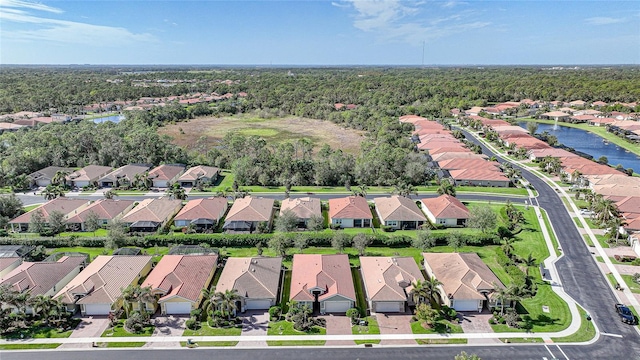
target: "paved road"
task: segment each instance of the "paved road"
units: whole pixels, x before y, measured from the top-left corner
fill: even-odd
[[[566,210],[556,191],[539,178],[523,168],[519,166],[523,177],[533,185],[540,195],[535,199],[539,205],[546,210],[556,234],[564,255],[556,264],[557,269],[566,293],[567,293],[587,310],[598,325],[601,331],[605,333],[616,334],[624,336],[606,343],[616,344],[617,348],[607,348],[613,358],[625,358],[619,351],[624,351],[631,356],[640,354],[640,336],[632,327],[620,322],[613,306],[618,301],[598,267],[586,246],[573,220]],[[484,153],[490,156],[498,156],[464,130],[466,137],[481,146]]]

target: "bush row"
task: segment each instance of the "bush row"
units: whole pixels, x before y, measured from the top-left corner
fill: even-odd
[[[205,243],[213,247],[254,247],[260,242],[265,248],[274,234],[188,234],[183,236],[163,235],[152,235],[127,237],[116,245],[121,246],[135,246],[145,248],[156,246],[167,246],[174,244],[195,245]],[[83,247],[103,247],[108,238],[104,237],[44,237],[24,238],[0,237],[0,245],[41,245],[49,248],[78,246]],[[388,235],[380,233],[366,235],[370,240],[370,246],[400,248],[411,247],[413,238],[406,235]],[[300,236],[307,237],[308,246],[330,247],[333,233],[298,232],[300,233],[287,233],[282,235],[292,240]],[[463,240],[468,245],[489,245],[499,243],[499,238],[492,234],[482,234],[478,235],[462,234]],[[447,234],[430,234],[434,237],[436,245],[447,245]],[[351,238],[356,234],[346,234]]]

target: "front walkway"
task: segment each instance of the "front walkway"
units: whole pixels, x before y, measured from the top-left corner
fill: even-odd
[[[494,332],[488,321],[494,315],[486,310],[480,313],[476,312],[459,312],[458,315],[463,320],[460,324],[464,333],[481,333],[488,334]],[[473,345],[480,345],[500,343],[502,342],[498,339],[492,338],[470,338],[467,343]]]
[[[266,336],[269,322],[269,316],[268,312],[260,311],[247,311],[245,314],[241,315],[243,322],[243,326],[241,334],[241,337],[247,337]],[[267,342],[263,340],[252,341],[242,341],[238,343],[237,347],[267,347]]]
[[[390,314],[377,313],[376,316],[380,330],[381,335],[391,334],[395,335],[402,334],[412,334],[411,323],[412,315],[400,314]],[[416,341],[409,336],[405,339],[387,339],[383,338],[380,343],[382,345],[415,345]]]
[[[91,338],[100,337],[109,325],[109,321],[107,317],[102,317],[90,316],[83,319],[73,331],[69,337],[69,339]],[[64,343],[59,347],[65,349],[82,348],[92,348],[92,343],[80,342],[78,343]]]
[[[349,317],[343,316],[330,315],[320,316],[326,320],[326,335],[352,335],[352,330],[351,321]],[[354,345],[354,340],[329,340],[324,344],[327,346],[337,346]]]
[[[170,315],[172,316],[158,316],[151,319],[153,325],[156,327],[151,337],[175,337],[178,339],[174,342],[149,342],[142,347],[159,348],[163,348],[180,347],[180,339],[185,329],[185,322],[188,318],[188,316],[181,317]]]

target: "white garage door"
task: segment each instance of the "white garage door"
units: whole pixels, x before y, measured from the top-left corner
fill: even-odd
[[[86,304],[85,307],[85,314],[88,315],[108,315],[110,311],[111,313],[111,308],[110,304]]]
[[[191,303],[187,302],[169,302],[165,303],[165,308],[166,314],[189,314],[191,311]]]
[[[478,311],[478,301],[476,300],[454,300],[453,307],[456,311]]]
[[[346,313],[347,310],[351,308],[351,302],[349,301],[324,301],[325,307],[324,311],[327,313]]]
[[[402,304],[398,302],[376,302],[375,305],[375,312],[400,312],[401,310],[401,306]],[[402,306],[403,311],[404,307]]]
[[[249,310],[254,310],[269,309],[271,306],[271,301],[269,300],[247,300],[246,303],[246,309]]]

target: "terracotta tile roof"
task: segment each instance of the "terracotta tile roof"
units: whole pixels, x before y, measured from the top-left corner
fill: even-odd
[[[360,257],[361,271],[366,290],[366,297],[372,301],[406,301],[413,288],[413,284],[418,280],[424,281],[424,278],[413,257]]]
[[[248,197],[236,199],[230,209],[224,222],[238,221],[261,222],[269,222],[271,219],[273,211],[274,199],[246,196]]]
[[[373,199],[381,221],[397,220],[398,221],[426,221],[426,218],[420,210],[413,200],[399,195],[395,195],[390,197],[378,197]]]
[[[453,153],[449,153],[431,154],[431,157],[433,161],[437,161],[437,162],[450,159],[457,158],[470,158],[487,159],[489,158],[485,155],[481,154],[476,154],[472,152],[457,152]]]
[[[542,114],[542,116],[553,117],[568,117],[571,115],[561,111],[551,111],[553,112],[549,112]]]
[[[480,118],[477,120],[480,120],[483,126],[494,127],[506,126],[510,126],[511,125],[507,121],[495,119],[489,119],[483,118],[478,116],[477,118]],[[476,117],[471,117],[474,118]]]
[[[585,114],[581,115],[575,115],[569,118],[576,121],[589,121],[594,119],[596,118],[592,115]]]
[[[202,289],[208,286],[208,282],[216,268],[218,256],[214,254],[210,255],[165,255],[155,267],[141,286],[144,287],[151,287],[154,292],[158,291],[161,295],[159,302],[165,301],[176,296],[195,302],[199,300]]]
[[[606,102],[600,101],[596,101],[591,104],[593,106],[607,106],[608,104]]]
[[[486,298],[479,292],[482,290],[492,292],[496,285],[501,288],[505,287],[497,277],[480,258],[476,253],[423,253],[426,267],[430,268],[435,278],[442,282],[445,293],[443,296],[451,296],[455,299],[473,299],[482,300]]]
[[[290,198],[282,200],[280,214],[281,216],[284,210],[289,210],[293,211],[299,219],[310,219],[314,215],[322,215],[321,207],[321,203],[319,198],[304,197],[302,198]]]
[[[140,221],[151,221],[161,223],[165,222],[168,218],[172,216],[182,207],[182,200],[163,198],[150,198],[142,201],[122,218],[122,222],[131,224]]]
[[[481,168],[494,168],[497,170],[500,168],[498,162],[488,161],[484,159],[472,158],[454,158],[452,159],[438,161],[439,168],[450,170],[458,169]]]
[[[23,127],[23,125],[16,124],[12,123],[0,122],[0,130],[15,130],[19,129]]]
[[[63,197],[59,197],[48,202],[10,221],[10,223],[29,223],[33,214],[37,211],[41,211],[46,222],[47,221],[52,211],[58,211],[66,215],[70,214],[76,210],[81,210],[81,207],[87,207],[89,203],[87,200],[81,199],[74,199]]]
[[[318,297],[319,301],[326,300],[337,295],[355,301],[355,292],[348,255],[344,254],[325,255],[307,254],[293,254],[292,274],[290,294],[290,299],[296,301],[313,301],[314,298],[310,291],[315,288],[321,289],[324,293]]]
[[[282,257],[232,257],[227,259],[225,266],[216,286],[216,291],[236,290],[240,296],[251,299],[261,299],[276,298],[279,290],[282,266]]]
[[[428,150],[444,148],[458,148],[462,149],[467,150],[463,144],[456,139],[438,138],[433,138],[426,141],[422,141],[416,146],[421,150]]]
[[[200,165],[192,167],[187,170],[179,177],[178,181],[194,181],[200,178],[205,178],[209,179],[215,177],[219,173],[220,169],[216,167],[204,166]]]
[[[559,158],[564,157],[579,157],[579,155],[570,152],[563,149],[555,148],[544,148],[540,149],[532,149],[528,151],[529,155],[533,155],[537,158],[542,158],[546,156],[557,157]]]
[[[72,214],[67,215],[67,223],[73,224],[74,223],[84,223],[91,212],[92,212],[98,215],[98,219],[109,221],[123,214],[124,211],[133,205],[136,201],[131,200],[99,199],[87,207],[80,211],[71,213]]]
[[[189,221],[197,219],[210,219],[218,221],[225,214],[228,207],[227,199],[222,197],[210,197],[212,198],[190,200],[187,203],[175,217],[174,220],[187,220]]]
[[[535,138],[527,136],[528,137],[523,137],[509,138],[509,142],[514,144],[518,147],[528,149],[526,150],[535,149],[543,149],[552,147],[545,142]]]
[[[463,153],[473,153],[471,150],[465,147],[461,143],[459,146],[455,146],[455,144],[451,144],[451,146],[445,146],[434,148],[429,149],[428,151],[430,155],[434,155],[442,153],[456,153],[454,152]]]
[[[467,180],[472,181],[510,181],[503,173],[499,171],[495,171],[488,169],[479,169],[469,169],[453,170],[449,171],[452,178],[457,181],[463,181]]]
[[[420,116],[414,115],[405,115],[400,117],[399,116],[399,121],[402,122],[408,122],[412,123],[418,121],[427,120],[429,119]]]
[[[18,266],[21,262],[22,264],[22,258],[20,257],[0,257],[0,273],[11,266]]]
[[[435,198],[426,198],[421,200],[423,204],[435,218],[464,219],[469,219],[469,211],[467,207],[455,197],[446,194]]]
[[[148,174],[148,178],[154,180],[162,180],[169,181],[181,174],[185,171],[185,167],[181,165],[170,165],[164,164],[154,168],[154,169],[150,170]]]
[[[339,219],[373,219],[367,200],[363,197],[355,196],[347,196],[349,197],[329,199],[329,218],[332,219],[336,218]]]
[[[67,181],[97,181],[101,177],[109,173],[113,169],[107,166],[93,165],[89,165],[79,170],[75,171],[71,173],[66,177]]]
[[[610,124],[618,120],[611,118],[596,118],[588,121],[590,122],[588,123],[599,124]]]
[[[528,130],[525,129],[519,126],[513,125],[506,125],[504,126],[493,126],[494,131],[496,131],[501,137],[507,134],[528,133]]]
[[[0,280],[0,286],[5,285],[11,286],[16,290],[20,292],[28,291],[31,296],[43,295],[52,290],[55,292],[54,286],[60,282],[73,271],[81,266],[85,261],[85,257],[81,256],[74,256],[70,257],[66,256],[61,258],[56,262],[25,262],[23,263]]]
[[[140,274],[152,261],[152,256],[101,256],[96,257],[85,269],[53,297],[56,298],[61,298],[64,303],[69,304],[77,303],[80,304],[103,304],[107,303],[112,304],[122,295],[122,290],[145,274]],[[86,296],[82,297],[76,302],[74,294],[86,294]]]
[[[640,196],[627,196],[620,200],[616,201],[616,205],[619,211],[623,213],[640,213]]]

